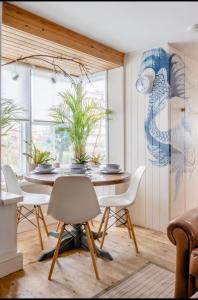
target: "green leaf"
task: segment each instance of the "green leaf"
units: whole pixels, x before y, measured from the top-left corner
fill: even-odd
[[[56,159],[52,157],[50,152],[46,151],[42,151],[36,147],[36,146],[32,141],[30,145],[27,141],[25,141],[31,148],[30,153],[23,153],[27,158],[29,160],[33,163],[37,165],[38,164],[46,163],[50,161],[54,161]]]
[[[0,119],[1,135],[3,136],[8,134],[8,133],[14,126],[17,121],[16,120],[19,115],[24,109],[14,104],[13,100],[11,99],[2,98],[1,101],[1,114]]]

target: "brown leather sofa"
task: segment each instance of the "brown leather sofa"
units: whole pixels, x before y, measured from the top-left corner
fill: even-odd
[[[198,207],[188,211],[182,215],[172,220],[169,224],[167,228],[167,234],[170,240],[176,247],[176,270],[175,293],[175,298],[187,298],[191,297],[194,293],[198,291]]]

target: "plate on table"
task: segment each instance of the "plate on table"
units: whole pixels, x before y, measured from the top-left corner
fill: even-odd
[[[55,168],[54,168],[47,170],[42,170],[36,169],[32,172],[34,173],[39,174],[48,174],[57,173],[53,170],[55,170]]]
[[[100,171],[102,174],[120,174],[124,172],[120,169],[104,169]]]

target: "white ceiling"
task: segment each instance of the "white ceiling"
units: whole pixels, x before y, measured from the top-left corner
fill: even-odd
[[[66,27],[85,35],[89,37],[123,52],[128,52],[140,49],[144,49],[150,47],[169,42],[170,43],[198,41],[198,33],[192,33],[187,31],[187,27],[198,22],[198,2],[188,1],[156,2],[152,1],[144,2],[132,1],[134,2],[120,1],[99,1],[95,2],[81,1],[28,1],[10,1],[10,3],[21,7]]]

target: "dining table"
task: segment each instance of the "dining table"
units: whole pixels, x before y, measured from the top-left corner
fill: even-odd
[[[94,187],[109,186],[115,186],[115,194],[120,194],[126,191],[129,185],[131,174],[128,172],[122,172],[115,174],[104,174],[99,170],[90,170],[81,176],[88,176],[93,184]],[[83,224],[77,224],[72,226],[72,230],[69,231],[65,230],[59,251],[59,253],[74,249],[81,248],[88,250],[88,246],[86,236],[83,230]],[[32,171],[23,176],[27,181],[32,183],[37,184],[45,185],[53,187],[55,181],[58,177],[62,176],[66,176],[77,175],[73,174],[69,171],[60,168],[49,174],[41,174],[38,172]],[[109,260],[113,260],[113,258],[109,252],[103,250],[96,246],[97,251],[97,255],[102,258]],[[48,250],[43,252],[38,259],[40,261],[53,257],[54,252],[55,248]],[[59,232],[55,231],[51,231],[49,234],[57,239],[59,236]],[[94,239],[99,239],[97,232],[92,231]]]

